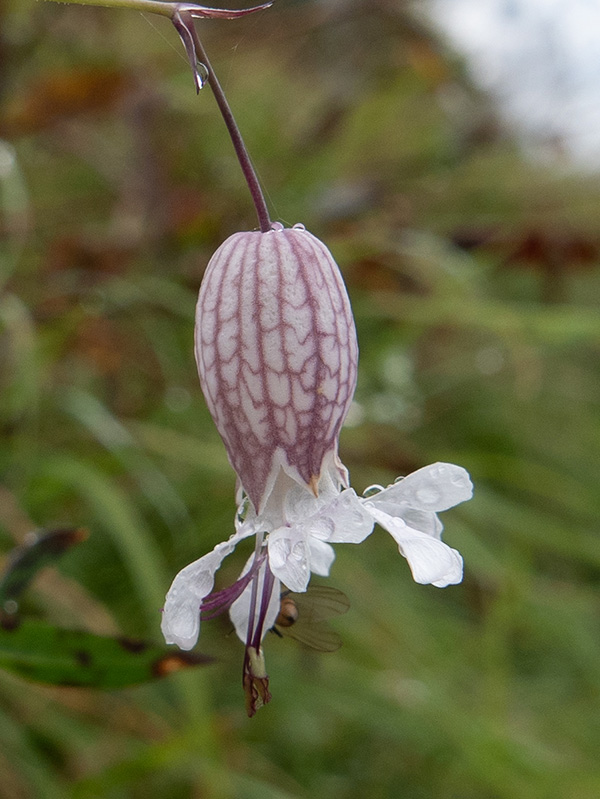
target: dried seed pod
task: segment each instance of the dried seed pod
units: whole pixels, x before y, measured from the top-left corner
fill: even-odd
[[[337,457],[338,435],[355,390],[358,352],[354,322],[348,296],[336,262],[323,243],[299,225],[287,230],[279,226],[268,232],[242,232],[230,236],[211,258],[200,291],[196,315],[195,350],[201,384],[209,409],[226,446],[229,459],[257,512],[263,509],[280,470],[316,493],[323,469],[333,469],[341,484],[346,484],[346,472]]]

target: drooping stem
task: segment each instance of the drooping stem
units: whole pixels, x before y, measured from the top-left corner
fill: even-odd
[[[261,232],[271,231],[271,221],[264,196],[257,175],[242,137],[226,97],[201,42],[196,30],[190,13],[185,11],[173,16],[173,22],[182,39],[186,44],[186,35],[181,31],[182,26],[191,37],[196,57],[204,66],[207,72],[207,81],[211,88],[233,144],[234,149],[250,192],[256,211]]]
[[[142,12],[155,13],[169,17],[173,17],[174,6],[174,2],[162,2],[159,0],[52,0],[55,2],[84,5],[88,5],[135,10]]]
[[[272,0],[260,6],[246,9],[233,10],[207,7],[199,3],[187,3],[159,0],[50,0],[54,2],[72,4],[87,5],[135,10],[142,12],[153,13],[172,18],[177,11],[191,12],[194,17],[203,18],[215,18],[232,19],[243,16],[268,7],[272,4]]]

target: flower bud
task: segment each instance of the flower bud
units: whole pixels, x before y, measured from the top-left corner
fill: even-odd
[[[322,471],[332,468],[341,484],[346,484],[345,470],[337,458],[338,436],[355,390],[358,352],[353,315],[341,274],[328,248],[299,224],[290,230],[276,226],[269,232],[238,232],[225,241],[211,258],[199,294],[196,316],[195,349],[201,385],[210,411],[225,444],[230,461],[257,512],[262,511],[281,469],[316,494]]]

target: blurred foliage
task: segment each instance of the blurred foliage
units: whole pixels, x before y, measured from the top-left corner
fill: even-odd
[[[52,563],[71,547],[87,539],[87,531],[74,528],[29,533],[22,545],[12,550],[7,559],[4,572],[0,577],[0,667],[33,681],[59,686],[82,686],[111,689],[144,683],[182,669],[212,662],[212,658],[189,652],[173,652],[169,648],[122,636],[102,636],[84,630],[68,629],[28,617],[19,606],[23,594],[42,568]]]
[[[336,654],[313,654],[273,635],[265,643],[274,700],[251,721],[245,717],[241,687],[241,648],[224,619],[204,624],[201,648],[219,662],[140,687],[107,692],[40,686],[0,671],[0,795],[4,797],[145,797],[211,799],[392,799],[596,799],[600,792],[600,549],[598,542],[600,463],[599,191],[596,178],[570,174],[565,165],[525,162],[485,100],[469,86],[458,58],[437,41],[421,18],[419,6],[394,0],[279,0],[269,12],[239,21],[198,23],[268,193],[273,216],[289,224],[301,221],[332,248],[345,274],[355,309],[362,355],[356,404],[342,438],[342,455],[359,490],[439,459],[467,466],[476,484],[476,499],[445,515],[446,540],[465,555],[465,583],[442,591],[414,584],[389,535],[375,534],[359,547],[340,547],[330,582],[349,595],[351,610],[334,623],[345,644]],[[35,527],[87,527],[91,536],[36,579],[27,596],[27,612],[60,627],[160,641],[159,608],[174,573],[228,535],[232,528],[234,479],[197,384],[191,343],[195,297],[207,259],[229,233],[255,227],[251,203],[209,90],[196,97],[182,50],[168,22],[131,12],[6,0],[0,7],[0,540],[6,554]],[[235,555],[224,567],[223,583],[242,567]]]

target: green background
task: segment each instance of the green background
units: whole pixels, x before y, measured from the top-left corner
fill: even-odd
[[[356,317],[361,353],[357,399],[341,439],[341,453],[358,491],[440,459],[467,467],[477,488],[472,501],[444,514],[445,540],[465,556],[465,582],[445,590],[416,585],[391,538],[379,529],[361,546],[341,546],[328,583],[346,592],[352,608],[334,624],[345,643],[336,654],[317,654],[270,635],[264,642],[274,701],[250,720],[245,716],[241,681],[242,650],[225,617],[205,624],[198,648],[217,662],[119,691],[43,686],[0,671],[0,797],[256,799],[595,799],[600,793],[600,548],[598,544],[600,413],[599,202],[597,178],[573,174],[562,160],[526,162],[488,100],[470,87],[461,62],[422,22],[419,5],[369,0],[341,3],[278,1],[272,10],[235,22],[198,22],[198,28],[227,93],[268,195],[272,217],[290,225],[301,221],[330,247],[344,272]],[[206,262],[228,234],[256,227],[251,202],[209,89],[196,96],[181,46],[167,20],[132,12],[12,0],[0,4],[0,544],[6,555],[32,528],[85,527],[91,535],[38,577],[21,602],[22,614],[61,626],[159,641],[161,601],[176,571],[231,534],[234,514],[234,477],[199,390],[192,349],[194,303]],[[246,557],[242,550],[225,562],[217,585],[235,579]]]

